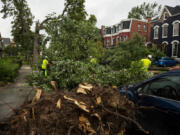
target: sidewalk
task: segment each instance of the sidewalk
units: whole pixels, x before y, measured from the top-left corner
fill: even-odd
[[[9,108],[16,108],[22,105],[27,98],[27,97],[30,93],[31,96],[33,92],[32,93],[33,88],[26,83],[26,78],[25,80],[26,75],[30,74],[32,71],[30,67],[31,66],[25,65],[24,66],[23,65],[19,71],[19,74],[17,78],[16,82],[1,88],[0,89],[0,121],[1,121],[9,117],[13,114],[12,110]]]

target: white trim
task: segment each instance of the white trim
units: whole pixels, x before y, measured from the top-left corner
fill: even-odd
[[[155,26],[154,26],[153,30],[154,28],[154,39],[158,39],[159,33],[159,26],[157,25]],[[155,31],[157,27],[157,30],[158,28],[157,37],[155,37]]]
[[[169,24],[167,23],[165,23],[160,27],[169,26]]]
[[[152,44],[152,42],[148,41],[150,42],[146,42],[145,44],[146,48],[149,44]]]
[[[168,44],[166,45],[170,44],[166,41],[163,41],[162,44]]]
[[[172,15],[169,11],[165,5],[163,9],[164,10],[162,10],[160,15],[159,18],[160,19],[162,17],[165,10],[169,13],[169,16],[173,16]],[[164,18],[163,17],[163,19],[164,19]]]
[[[170,24],[164,23],[162,26],[162,38],[167,38],[168,37],[168,25]],[[164,27],[167,26],[167,35],[165,37],[164,34]]]
[[[180,22],[179,20],[176,20],[172,23],[173,27],[173,36],[179,36],[179,32]],[[179,23],[178,29],[177,27],[176,29],[178,30],[178,34],[175,35],[174,33],[175,29],[175,26],[173,26],[177,23]]]
[[[159,30],[159,26],[157,25],[153,27],[155,28],[152,29],[154,29],[158,28]]]
[[[134,19],[131,19],[130,24],[130,32],[131,30],[133,21],[132,20]]]
[[[180,20],[176,20],[175,21],[174,20],[172,24],[173,26],[176,22],[180,23]]]
[[[178,40],[174,40],[170,43],[173,44],[176,42],[179,44],[179,41]]]
[[[130,29],[125,29],[121,30],[117,33],[104,35],[103,37],[105,38],[106,37],[116,36],[122,33],[129,32],[130,32]]]
[[[177,58],[178,56],[178,48],[179,50],[178,46],[179,42],[178,40],[175,40],[171,42],[172,46],[172,57]],[[177,56],[173,56],[174,43],[177,43]]]

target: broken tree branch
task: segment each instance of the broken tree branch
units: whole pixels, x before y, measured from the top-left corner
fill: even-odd
[[[120,117],[125,120],[129,121],[135,124],[140,130],[146,134],[149,134],[149,131],[144,130],[140,124],[134,120],[130,118],[116,112],[113,112],[106,108],[102,106],[105,111],[109,113]]]

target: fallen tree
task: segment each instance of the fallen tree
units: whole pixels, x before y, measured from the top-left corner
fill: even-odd
[[[133,130],[140,133],[148,134],[148,131],[145,131],[137,121],[136,123],[135,112],[135,105],[125,97],[120,95],[116,87],[105,86],[101,87],[93,87],[92,85],[84,83],[86,84],[80,84],[78,88],[71,91],[57,91],[50,93],[45,93],[38,89],[36,95],[31,102],[26,104],[22,107],[15,111],[16,114],[9,119],[7,123],[1,124],[0,132],[4,135],[20,135],[18,134],[25,135],[60,135],[62,134],[71,135],[122,135],[129,134]],[[57,90],[56,86],[54,85],[53,89]],[[132,129],[135,127],[136,130]],[[134,131],[133,135],[136,134]]]

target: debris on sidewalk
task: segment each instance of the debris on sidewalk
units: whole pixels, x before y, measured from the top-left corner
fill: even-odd
[[[46,93],[38,91],[33,101],[25,105],[17,110],[15,115],[10,118],[5,127],[0,127],[0,132],[4,135],[65,135],[63,134],[70,135],[126,135],[131,127],[136,127],[138,131],[147,134],[149,133],[143,129],[140,124],[137,123],[135,117],[135,105],[125,97],[120,95],[116,87],[106,86],[101,87],[97,86],[93,86],[85,83],[86,84],[80,84],[78,88],[74,90],[70,91],[55,91],[51,93]]]

